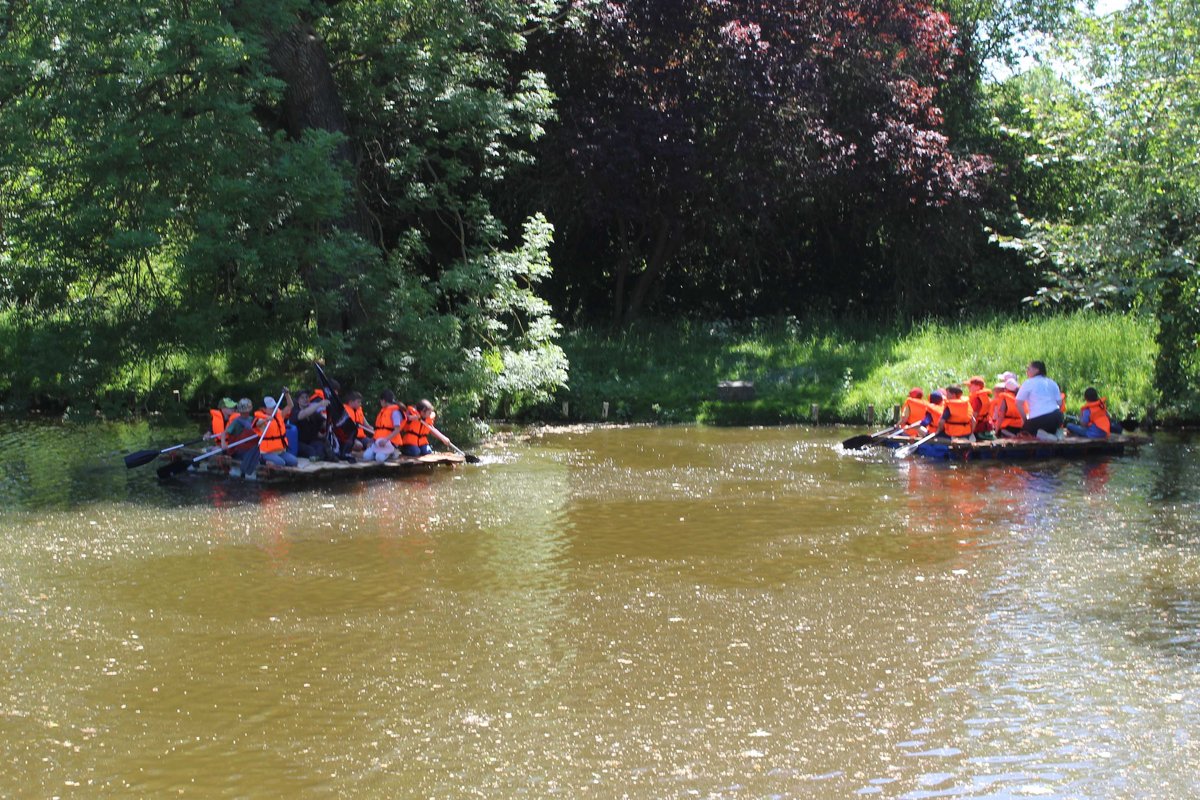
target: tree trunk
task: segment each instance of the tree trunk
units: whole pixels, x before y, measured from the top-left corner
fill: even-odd
[[[676,224],[671,220],[660,218],[652,252],[646,262],[646,268],[638,277],[625,314],[625,323],[630,322],[638,318],[643,309],[646,299],[665,269],[676,248]]]
[[[612,308],[611,326],[614,332],[618,331],[623,323],[626,279],[631,269],[633,257],[625,219],[621,216],[617,222],[619,243],[618,248],[617,262],[615,266],[616,276]]]
[[[359,191],[358,172],[348,121],[323,42],[309,22],[295,16],[290,26],[270,26],[258,32],[264,36],[271,68],[286,85],[282,110],[285,129],[290,138],[300,139],[307,130],[321,130],[340,134],[344,137],[333,154],[334,167],[346,177],[350,193],[344,204],[341,216],[333,222],[334,228],[357,234],[368,242],[373,240],[369,214]],[[331,293],[341,299],[338,312],[317,318],[320,329],[327,331],[347,331],[363,321],[366,315],[361,300],[348,286],[344,279],[334,277],[318,263],[301,270],[304,280],[317,295]],[[234,25],[243,5],[240,1],[234,5]]]

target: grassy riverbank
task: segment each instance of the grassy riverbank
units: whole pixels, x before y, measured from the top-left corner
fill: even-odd
[[[559,392],[557,403],[528,410],[533,418],[562,421],[562,401],[569,402],[569,420],[599,420],[607,401],[610,421],[702,422],[712,424],[773,424],[809,421],[811,404],[819,404],[821,421],[862,422],[871,403],[884,420],[911,386],[941,386],[979,373],[989,380],[1006,369],[1021,374],[1029,359],[1040,359],[1068,394],[1068,409],[1079,407],[1083,389],[1094,384],[1119,415],[1143,416],[1146,406],[1155,402],[1151,384],[1155,346],[1153,326],[1137,316],[1083,313],[1027,320],[986,319],[957,323],[929,322],[903,328],[872,322],[771,320],[744,324],[686,322],[640,326],[615,336],[593,330],[575,330],[562,339],[571,364],[569,389]],[[716,385],[725,380],[753,380],[758,398],[749,402],[717,402]]]

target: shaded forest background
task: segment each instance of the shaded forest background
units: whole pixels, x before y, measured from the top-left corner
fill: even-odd
[[[1187,404],[1199,371],[1200,279],[1197,274],[1200,4],[1193,0],[1137,0],[1103,16],[1064,0],[628,0],[254,0],[0,0],[0,397],[9,408],[157,407],[177,390],[197,405],[234,389],[297,379],[312,359],[323,358],[349,386],[439,397],[457,414],[490,414],[544,401],[569,379],[562,328],[619,331],[651,320],[784,318],[907,321],[1095,309],[1141,316],[1155,332],[1153,385],[1165,404]]]

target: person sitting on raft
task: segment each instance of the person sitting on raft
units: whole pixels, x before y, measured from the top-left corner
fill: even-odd
[[[293,402],[289,392],[284,388],[283,396],[285,404],[276,411],[276,399],[270,396],[264,397],[264,407],[254,413],[254,426],[262,436],[259,446],[262,461],[278,466],[296,467],[298,463],[297,457],[289,451],[287,445],[286,422],[293,409]]]
[[[1062,393],[1057,383],[1046,375],[1044,362],[1034,360],[1026,366],[1027,379],[1020,387],[1016,394],[1018,409],[1022,414],[1024,421],[1022,433],[1040,438],[1054,437],[1063,423],[1064,414],[1061,409],[1062,401]]]
[[[970,378],[968,382],[969,394],[969,401],[972,413],[976,421],[974,431],[977,436],[988,434],[992,431],[991,414],[992,394],[986,387],[983,377],[978,375]]]
[[[420,456],[432,453],[432,449],[428,443],[428,437],[431,433],[448,447],[452,447],[451,441],[432,426],[437,414],[428,399],[422,399],[416,405],[407,407],[401,432],[402,436],[401,453],[406,456]]]
[[[248,398],[240,398],[236,406],[236,413],[232,414],[224,433],[225,437],[225,446],[231,455],[242,455],[255,447],[255,440],[243,441],[252,435],[256,437],[257,433],[254,429],[253,402]]]
[[[343,404],[345,415],[337,423],[334,429],[338,444],[338,456],[349,461],[354,461],[354,453],[360,453],[365,450],[368,442],[366,437],[374,431],[373,427],[367,424],[362,406],[362,394],[356,391],[351,391],[344,397]]]
[[[975,429],[975,418],[971,410],[970,400],[963,398],[963,390],[958,385],[952,385],[946,388],[947,396],[944,405],[944,410],[937,424],[936,430],[939,435],[944,435],[954,438],[971,437]]]
[[[205,440],[217,439],[219,449],[223,449],[229,444],[225,434],[230,422],[237,417],[236,404],[231,398],[225,397],[220,402],[217,408],[210,410],[210,431],[203,436]]]
[[[938,426],[945,410],[944,396],[941,391],[933,390],[929,396],[929,402],[926,406],[926,413],[922,422],[921,428],[924,435],[938,430]]]
[[[1024,422],[1016,397],[1019,386],[1014,376],[1003,380],[1003,384],[996,387],[996,394],[992,402],[992,427],[997,434],[1006,437],[1012,437],[1020,434],[1023,428]]]
[[[1094,387],[1088,387],[1084,393],[1084,403],[1079,414],[1079,424],[1067,423],[1066,427],[1069,432],[1075,435],[1092,439],[1107,438],[1112,432],[1113,426],[1107,411],[1106,398],[1101,398]]]
[[[914,387],[909,392],[901,407],[899,419],[900,432],[912,437],[919,436],[918,426],[923,420],[927,411],[927,405],[924,399],[924,391],[919,387]]]
[[[329,404],[319,389],[311,394],[306,390],[300,390],[295,397],[296,405],[291,414],[290,423],[297,428],[298,442],[297,454],[303,458],[333,460],[332,451],[328,442],[326,410]]]
[[[370,461],[385,462],[396,450],[396,445],[401,443],[403,435],[404,414],[400,405],[396,403],[395,396],[391,390],[384,390],[379,397],[381,408],[375,420],[373,434],[374,442],[363,452],[363,460]]]

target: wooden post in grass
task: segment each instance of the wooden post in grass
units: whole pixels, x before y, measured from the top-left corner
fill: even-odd
[[[892,420],[893,424],[899,424],[901,411],[901,405],[894,405],[892,409]]]
[[[814,425],[819,423],[819,405],[815,403],[812,404],[810,409],[811,421]]]
[[[609,402],[605,400],[602,404],[602,420],[607,420],[609,413]]]
[[[562,406],[562,414],[565,419],[569,419],[569,401],[563,401]]]
[[[1153,430],[1155,426],[1155,417],[1156,407],[1153,403],[1146,407],[1145,424],[1147,430]]]
[[[866,414],[866,423],[868,427],[874,427],[876,413],[874,404],[868,404]]]

